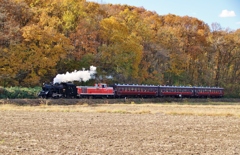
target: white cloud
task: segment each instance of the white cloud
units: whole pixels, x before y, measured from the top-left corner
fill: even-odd
[[[240,21],[236,23],[236,24],[240,25]]]
[[[234,11],[222,10],[221,15],[220,13],[219,17],[232,17],[236,16],[236,15]]]

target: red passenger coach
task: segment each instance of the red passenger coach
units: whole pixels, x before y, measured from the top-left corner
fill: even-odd
[[[195,87],[195,96],[198,97],[210,97],[214,98],[223,97],[224,93],[224,89],[223,88],[211,87]]]
[[[178,86],[160,86],[159,89],[159,96],[162,97],[193,97],[194,95],[194,88],[192,87],[188,87],[182,86],[184,87]]]
[[[94,85],[96,86],[77,86],[77,91],[78,97],[83,98],[87,97],[88,98],[100,98],[98,97],[102,98],[103,97],[110,98],[114,97],[114,92],[113,87],[108,87],[107,84],[101,83],[97,84]]]
[[[115,95],[117,97],[157,97],[158,95],[158,86],[146,85],[130,85],[126,84],[126,85],[124,84],[120,85],[122,84],[116,84],[114,85]]]

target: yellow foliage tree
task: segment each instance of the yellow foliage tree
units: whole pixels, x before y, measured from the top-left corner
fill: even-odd
[[[101,60],[105,62],[105,68],[106,68],[110,67],[113,72],[114,73],[109,73],[111,74],[122,75],[125,80],[133,78],[137,78],[138,74],[138,68],[141,61],[142,55],[142,47],[139,43],[139,41],[137,37],[134,33],[129,32],[129,27],[128,27],[126,22],[120,21],[113,17],[111,17],[106,19],[102,20],[100,24],[101,28],[100,34],[102,39],[104,40],[104,44],[103,45],[100,49],[101,52],[99,54],[101,58]]]

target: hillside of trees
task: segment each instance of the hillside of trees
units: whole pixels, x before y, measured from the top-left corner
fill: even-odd
[[[97,67],[97,79],[103,82],[114,83],[123,83],[146,84],[198,86],[205,86],[224,87],[228,96],[240,97],[240,29],[234,30],[222,29],[220,25],[216,23],[209,25],[199,19],[187,16],[182,17],[171,14],[163,16],[159,15],[155,12],[151,12],[142,8],[124,5],[99,4],[82,0],[0,0],[0,85],[5,87],[12,86],[30,87],[39,86],[44,82],[50,82],[57,74],[62,73],[70,72],[84,68],[88,69],[92,65]],[[111,75],[112,79],[104,78]]]

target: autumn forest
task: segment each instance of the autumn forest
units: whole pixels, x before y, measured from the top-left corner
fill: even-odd
[[[92,65],[97,67],[97,80],[109,83],[151,84],[168,85],[201,86],[221,87],[225,87],[225,93],[231,96],[240,97],[240,29],[236,30],[224,29],[217,22],[210,25],[194,17],[184,16],[183,17],[171,14],[165,15],[159,15],[155,12],[151,12],[142,8],[124,5],[100,4],[83,0],[0,0],[0,85],[5,87],[14,86],[30,87],[35,86],[39,86],[44,82],[50,82],[59,73],[63,73],[70,72],[84,68],[88,69]],[[111,79],[105,78],[111,75]]]

